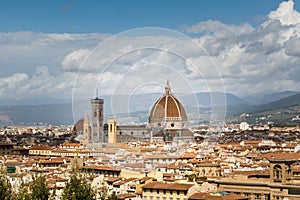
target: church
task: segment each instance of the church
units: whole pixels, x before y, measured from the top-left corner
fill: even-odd
[[[114,119],[110,119],[104,124],[104,111],[103,113],[104,100],[97,97],[95,99],[91,99],[91,120],[89,120],[88,112],[86,112],[83,122],[83,136],[81,140],[81,144],[86,147],[94,147],[104,143],[122,143],[131,141],[158,142],[177,142],[181,141],[188,142],[194,140],[194,135],[188,128],[188,121],[186,112],[180,101],[173,95],[168,80],[167,82],[164,94],[155,102],[150,112],[147,125],[117,125],[117,121]]]

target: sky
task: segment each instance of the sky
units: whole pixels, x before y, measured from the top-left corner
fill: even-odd
[[[26,31],[30,31],[48,33],[101,33],[115,34],[129,29],[148,26],[163,27],[178,30],[182,26],[190,26],[201,21],[212,20],[217,20],[224,23],[235,24],[239,24],[248,23],[252,25],[257,25],[262,21],[266,19],[266,15],[272,10],[276,9],[281,0],[248,0],[244,1],[236,0],[223,1],[217,0],[191,0],[187,1],[179,0],[166,0],[162,1],[158,0],[149,1],[145,0],[129,0],[125,1],[119,0],[106,0],[100,1],[96,0],[82,1],[57,1],[59,0],[50,1],[28,0],[30,1],[10,0],[0,1],[0,17],[1,31],[5,32]],[[297,10],[299,5],[295,5]]]
[[[26,1],[0,1],[0,105],[25,104],[34,104],[54,102],[69,102],[73,100],[93,96],[97,87],[100,94],[128,94],[158,92],[163,92],[166,79],[170,79],[173,90],[178,93],[209,91],[225,91],[241,97],[291,90],[300,91],[300,37],[300,1],[235,0],[221,1],[217,0],[163,1],[142,1],[138,0],[118,1],[38,1],[32,0]]]

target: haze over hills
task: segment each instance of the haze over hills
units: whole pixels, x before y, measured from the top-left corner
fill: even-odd
[[[239,105],[228,105],[227,107],[228,112],[227,113],[228,115],[226,116],[232,116],[237,115],[243,113],[257,113],[262,112],[279,109],[283,109],[295,106],[299,106],[300,108],[300,93],[297,93],[297,94],[290,96],[277,100],[274,101],[270,103],[258,105],[244,105],[246,104]]]
[[[67,124],[73,124],[72,108],[71,104],[44,104],[40,105],[28,105],[6,106],[0,106],[0,125],[29,125],[50,124],[56,125]]]
[[[280,92],[268,94],[262,95],[258,95],[242,98],[246,101],[251,104],[257,105],[270,103],[277,100],[283,99],[283,98],[291,96],[300,93],[296,91],[283,91],[285,92]]]
[[[214,99],[214,106],[225,105],[224,97],[226,97],[227,109],[227,117],[231,117],[243,113],[255,113],[264,112],[270,110],[283,109],[300,105],[300,94],[293,95],[292,94],[296,92],[284,92],[267,95],[269,100],[272,98],[276,99],[273,102],[261,105],[251,105],[246,101],[232,94],[226,94],[218,92],[209,93],[205,92],[201,92],[193,95],[176,95],[185,106],[187,111],[190,115],[189,118],[199,118],[199,115],[209,112],[211,105],[211,99]],[[37,123],[44,124],[60,125],[63,124],[74,124],[72,105],[71,103],[61,103],[59,104],[27,105],[9,106],[0,106],[0,125],[32,125]],[[154,103],[162,94],[156,93],[151,94],[140,94],[129,96],[125,95],[105,96],[103,97],[105,101],[105,115],[108,117],[114,115],[120,123],[124,123],[138,119],[139,122],[146,122],[150,110]],[[78,114],[83,116],[85,110],[89,110],[89,98],[82,103],[74,104],[73,106]],[[292,95],[278,100],[279,96],[286,96],[288,93]],[[75,116],[75,121],[77,120]]]
[[[233,122],[237,123],[242,121],[246,121],[252,124],[260,124],[258,123],[264,124],[268,123],[269,124],[276,124],[280,126],[291,125],[297,125],[300,121],[298,117],[300,116],[300,92],[298,94],[281,99],[267,104],[259,105],[240,105],[239,107],[235,106],[227,106],[228,115],[227,116],[227,120],[232,123]]]

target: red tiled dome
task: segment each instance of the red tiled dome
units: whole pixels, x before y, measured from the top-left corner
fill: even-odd
[[[166,91],[164,95],[156,101],[154,105],[151,110],[149,118],[149,123],[163,122],[166,119],[173,119],[176,121],[187,121],[187,116],[184,108],[180,101],[171,94],[171,90],[169,85],[168,83],[165,89]]]

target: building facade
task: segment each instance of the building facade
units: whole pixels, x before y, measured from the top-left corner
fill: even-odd
[[[293,165],[297,163],[297,160],[291,159],[287,159],[283,158],[281,159],[270,159],[270,174],[269,178],[257,178],[249,177],[245,179],[216,179],[210,182],[217,184],[219,191],[224,191],[229,193],[233,193],[249,197],[249,200],[296,200],[300,199],[300,181],[299,177],[295,175],[293,169]]]
[[[91,130],[90,143],[94,144],[97,143],[102,143],[107,142],[107,138],[104,137],[103,130],[103,125],[104,115],[103,108],[104,100],[97,97],[96,98],[91,100]]]
[[[153,139],[161,138],[165,141],[176,141],[181,140],[190,141],[194,139],[193,133],[187,128],[187,117],[185,109],[178,99],[172,95],[171,88],[168,81],[167,83],[164,95],[155,102],[150,112],[148,123],[147,125],[117,125],[117,121],[113,119],[108,120],[108,123],[103,123],[104,119],[103,108],[104,100],[97,98],[91,100],[91,127],[88,126],[89,123],[87,113],[83,125],[83,136],[81,143],[87,146],[91,146],[95,147],[96,144],[109,143],[119,143],[133,141],[142,141],[146,142],[153,141]],[[90,135],[89,139],[86,135]]]

